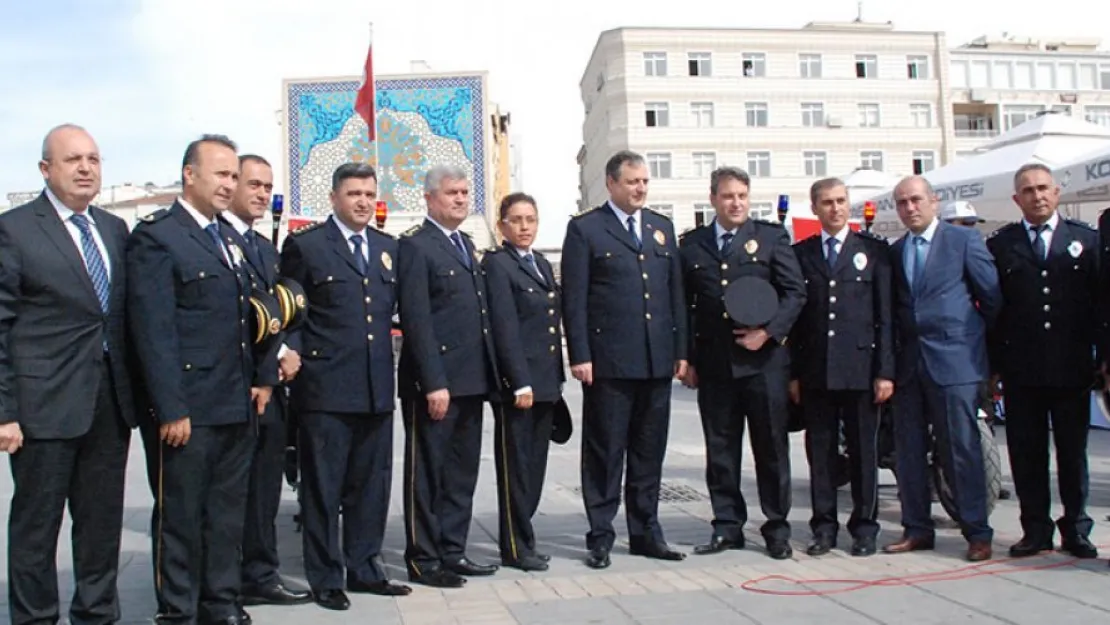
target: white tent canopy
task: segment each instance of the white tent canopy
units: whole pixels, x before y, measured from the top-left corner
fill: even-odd
[[[1040,163],[1056,170],[1076,161],[1080,156],[1101,150],[1110,155],[1110,129],[1062,115],[1047,114],[1029,121],[1001,135],[984,146],[978,154],[924,174],[931,184],[942,202],[962,200],[972,202],[980,216],[990,221],[1012,221],[1017,209],[1012,200],[1014,172],[1026,163]],[[896,219],[892,196],[893,186],[867,197],[859,196],[853,198],[853,214],[859,214],[866,199],[875,202],[879,219]]]
[[[1110,147],[1101,147],[1091,152],[1087,153],[1055,170],[1054,174],[1062,189],[1061,201],[1070,203],[1091,202],[1110,202]]]

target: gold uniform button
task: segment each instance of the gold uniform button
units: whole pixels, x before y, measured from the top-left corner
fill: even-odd
[[[198,275],[199,278],[203,278],[206,276],[206,272],[202,271],[200,271]]]
[[[836,285],[836,281],[834,280],[830,280],[829,285],[829,286],[834,288]]]
[[[1047,277],[1048,273],[1047,270],[1042,270],[1041,272],[1041,276],[1043,277]]]
[[[373,336],[372,334],[369,334],[367,335],[368,341],[373,341]]]
[[[366,278],[364,278],[363,281],[363,285],[367,285],[369,284],[369,280]]]
[[[650,299],[650,293],[646,293],[645,291],[644,295],[644,299]]]
[[[548,294],[548,298],[550,299],[554,299],[555,297],[555,293],[553,292],[549,292]]]
[[[555,310],[553,309],[549,309],[548,312],[549,316],[554,316],[555,314]]]
[[[372,322],[372,315],[367,315],[366,318],[366,320],[368,323]]]
[[[241,342],[241,347],[242,349],[246,349],[247,345],[245,342]]]
[[[727,312],[725,312],[721,314],[723,319],[728,319],[729,317],[728,313]]]
[[[447,347],[445,345],[441,345],[441,353],[447,351]]]
[[[239,302],[242,303],[244,302],[244,298],[243,296],[239,296]]]
[[[837,299],[837,297],[835,296],[830,296],[829,301],[831,303],[836,303]]]
[[[488,329],[483,328],[485,329],[483,329],[483,334],[488,334]]]
[[[371,303],[371,297],[367,296],[364,300],[367,304]]]
[[[454,276],[455,274],[454,270],[449,270],[449,274],[450,276]]]
[[[645,260],[645,256],[643,254],[639,254],[638,258],[640,261],[644,261]]]
[[[319,355],[319,352],[316,350],[312,350],[311,352],[311,356],[315,357]]]
[[[333,276],[327,276],[326,279],[327,282],[333,281]]]
[[[830,321],[831,320],[835,320],[836,316],[836,314],[831,312],[828,317]]]
[[[1050,288],[1046,286],[1046,287],[1043,288],[1043,293],[1047,295],[1048,294],[1050,293]]]
[[[829,330],[828,332],[828,336],[831,337],[835,336],[835,331],[833,330]]]
[[[477,291],[477,295],[480,297],[482,296],[482,292],[481,291]]]
[[[650,313],[646,313],[645,315],[645,319],[649,320],[651,319],[651,315]]]
[[[721,281],[721,285],[723,286],[727,286],[728,284],[728,280],[726,279],[722,279]]]
[[[549,346],[549,352],[554,352],[556,348],[554,345]]]
[[[1044,324],[1044,328],[1047,330],[1051,329],[1051,323],[1049,322],[1045,322]]]
[[[720,268],[721,268],[722,271],[727,270],[729,266],[728,265],[727,263],[722,263]]]
[[[549,333],[554,335],[555,333],[556,335],[556,328],[554,327],[549,327]]]
[[[642,278],[645,280],[649,279],[648,278],[648,274],[646,272],[642,274]]]
[[[1045,312],[1049,312],[1051,308],[1049,304],[1045,304],[1043,307],[1043,309]]]
[[[482,315],[486,315],[487,314],[487,310],[483,308],[482,310],[481,308],[481,313]]]
[[[192,365],[190,363],[186,363],[183,368],[187,371],[192,369]]]

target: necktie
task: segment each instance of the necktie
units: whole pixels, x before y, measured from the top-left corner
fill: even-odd
[[[362,250],[363,236],[356,234],[350,237],[350,240],[354,247],[354,255],[356,267],[361,275],[366,275],[367,271],[367,262]]]
[[[453,232],[450,237],[458,251],[464,264],[468,269],[471,268],[471,260],[458,232]]]
[[[546,284],[546,280],[545,280],[536,263],[533,254],[529,253],[530,254],[525,254],[523,258],[544,284]]]
[[[727,232],[721,235],[721,240],[720,251],[722,256],[727,255],[730,249],[731,242],[734,237],[733,233]]]
[[[251,263],[261,270],[262,266],[261,255],[257,239],[257,233],[252,230],[248,230],[244,236],[248,246],[248,252],[252,255],[250,259]]]
[[[1046,223],[1039,225],[1031,226],[1030,230],[1035,234],[1032,242],[1034,254],[1038,261],[1042,261],[1046,259],[1047,253],[1045,242],[1042,236],[1048,227]]]
[[[101,306],[103,312],[108,313],[110,283],[105,263],[92,235],[88,219],[85,214],[75,214],[70,218],[80,231],[82,248],[88,273]]]
[[[913,286],[916,291],[919,286],[923,276],[926,257],[925,239],[921,236],[915,236],[913,240],[915,248],[914,253],[913,282]]]
[[[214,244],[216,249],[225,260],[229,260],[222,242],[218,223],[212,223],[205,227],[205,231],[208,233]]]
[[[833,238],[829,238],[826,242],[828,251],[827,256],[827,261],[830,268],[834,267],[838,258],[838,253],[836,249],[837,239]]]
[[[634,216],[628,216],[627,223],[628,231],[632,237],[638,249],[642,249],[642,243],[638,234],[636,230],[636,224]]]

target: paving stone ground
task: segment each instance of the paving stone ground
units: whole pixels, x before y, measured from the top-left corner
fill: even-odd
[[[1045,623],[1105,623],[1110,615],[1110,521],[1110,432],[1092,431],[1090,513],[1097,523],[1093,537],[1104,553],[1098,560],[1079,562],[1058,554],[1016,562],[1004,561],[1006,547],[1020,536],[1016,501],[1001,501],[993,514],[996,561],[972,570],[962,557],[966,544],[938,504],[934,506],[939,524],[937,551],[857,559],[840,550],[818,559],[804,555],[809,512],[808,473],[801,434],[792,434],[794,558],[784,562],[771,561],[764,553],[757,528],[761,520],[750,453],[745,449],[744,491],[749,503],[748,549],[712,556],[691,556],[681,562],[660,562],[627,555],[622,518],[612,567],[599,573],[583,565],[586,522],[578,492],[578,433],[567,446],[553,446],[548,479],[536,525],[542,549],[553,556],[550,571],[532,574],[505,568],[490,578],[472,578],[464,589],[443,591],[417,586],[411,596],[399,599],[352,595],[352,609],[346,613],[329,612],[311,605],[292,608],[256,607],[249,610],[258,625],[354,623],[421,625],[586,624],[698,625],[819,623],[823,625],[997,623],[1041,625]],[[669,543],[687,552],[708,537],[711,514],[704,483],[704,445],[693,392],[676,385],[664,483],[676,501],[661,504],[661,515]],[[150,623],[154,610],[148,520],[152,499],[146,484],[143,456],[136,436],[129,465],[120,582],[123,624]],[[468,554],[477,561],[496,561],[496,494],[492,447],[492,418],[487,418],[480,480]],[[403,433],[396,419],[394,489],[384,557],[395,579],[405,578],[401,556],[404,546],[400,483]],[[294,528],[295,494],[287,488],[279,521],[279,538],[285,578],[304,583],[300,536]],[[885,470],[881,476],[881,543],[900,535],[898,502],[893,476]],[[64,604],[72,592],[68,521],[63,528],[58,560]],[[0,474],[0,514],[6,515],[12,489],[9,472]],[[0,569],[0,622],[8,622],[6,575]],[[575,384],[566,390],[575,413],[581,401]],[[842,489],[840,503],[844,519],[850,510],[850,495]],[[841,548],[850,546],[850,538],[842,531]],[[1006,460],[1005,486],[1012,489]],[[915,584],[896,581],[914,575]],[[862,584],[888,578],[885,584]],[[944,574],[950,581],[929,579]],[[6,539],[0,553],[6,559]]]

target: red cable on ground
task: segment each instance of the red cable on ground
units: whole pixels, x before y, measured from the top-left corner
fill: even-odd
[[[800,579],[779,575],[770,575],[746,581],[738,587],[750,592],[768,595],[787,596],[821,596],[846,593],[874,587],[901,587],[921,584],[963,580],[978,577],[1003,575],[1028,571],[1046,570],[1073,566],[1081,560],[1076,558],[1036,565],[1010,566],[1000,570],[990,570],[990,567],[1005,565],[1016,560],[1027,562],[1052,554],[1027,558],[1005,558],[957,568],[952,570],[903,576],[882,578],[873,580],[833,579]],[[782,582],[796,586],[836,585],[841,587],[825,590],[775,590],[758,587],[768,582]]]

